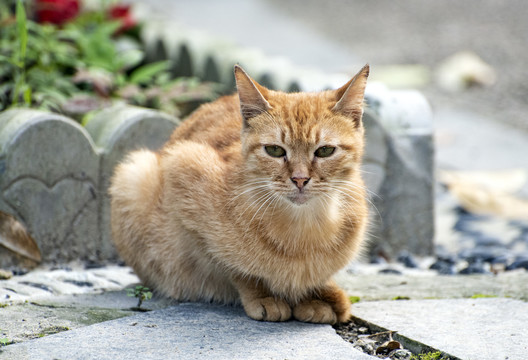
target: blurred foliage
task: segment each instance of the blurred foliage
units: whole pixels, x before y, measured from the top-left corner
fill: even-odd
[[[0,111],[13,107],[27,107],[43,109],[66,114],[79,120],[91,111],[111,105],[114,101],[125,101],[131,104],[158,109],[177,116],[193,107],[192,104],[211,100],[217,96],[217,85],[198,81],[191,78],[173,78],[170,73],[171,61],[144,63],[145,55],[137,36],[139,25],[125,31],[121,22],[108,16],[108,4],[95,12],[82,12],[71,20],[61,25],[35,22],[27,13],[34,14],[33,3],[13,0],[1,0],[0,5]]]

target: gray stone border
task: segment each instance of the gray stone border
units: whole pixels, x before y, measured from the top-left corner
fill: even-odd
[[[75,121],[60,115],[35,110],[15,109],[0,113],[0,211],[12,215],[23,224],[40,249],[43,262],[64,262],[77,259],[90,261],[117,260],[117,254],[110,241],[109,216],[107,188],[114,165],[130,150],[145,147],[153,149],[159,148],[168,139],[179,120],[152,110],[118,105],[96,114],[83,128]]]

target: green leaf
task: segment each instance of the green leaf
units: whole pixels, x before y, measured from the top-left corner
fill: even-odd
[[[129,82],[135,84],[144,84],[149,82],[153,80],[156,75],[160,74],[169,69],[170,61],[161,61],[142,66],[139,68],[133,71],[129,78]]]
[[[358,303],[356,302],[360,302],[360,297],[358,296],[349,296],[349,300],[351,304]]]
[[[492,298],[497,297],[499,296],[495,295],[486,294],[477,293],[470,297],[471,299],[488,298]]]
[[[24,61],[26,54],[27,44],[27,40],[28,36],[27,29],[26,15],[24,7],[21,0],[18,0],[16,10],[16,18],[20,48],[20,62]]]
[[[32,92],[30,87],[27,87],[24,92],[23,94],[24,100],[26,105],[30,106],[32,101]]]
[[[124,69],[130,69],[140,64],[144,57],[144,53],[141,50],[137,49],[129,49],[129,50],[121,52],[117,55],[119,55],[120,66]]]

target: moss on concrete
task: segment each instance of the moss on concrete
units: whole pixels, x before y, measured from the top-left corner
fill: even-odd
[[[11,342],[20,342],[53,334],[64,331],[132,315],[133,311],[117,309],[75,306],[65,306],[61,304],[46,303],[45,305],[36,303],[26,303],[10,306],[5,308],[0,312],[1,334],[3,338],[7,338]]]

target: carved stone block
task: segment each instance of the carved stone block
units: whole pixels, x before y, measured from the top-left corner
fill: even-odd
[[[10,215],[23,225],[40,250],[43,262],[63,262],[75,259],[97,261],[117,258],[110,240],[107,186],[114,166],[129,150],[141,147],[156,149],[166,141],[177,124],[176,119],[151,110],[124,106],[104,110],[92,118],[85,129],[71,119],[55,114],[32,110],[9,110],[0,114],[0,212]],[[17,240],[0,234],[0,252],[17,250],[17,244],[11,244]],[[24,257],[24,250],[17,253]]]

